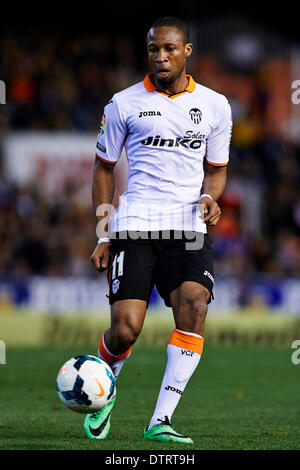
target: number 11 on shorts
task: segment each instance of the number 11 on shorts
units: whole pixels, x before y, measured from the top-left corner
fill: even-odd
[[[123,271],[124,255],[124,251],[121,251],[119,255],[117,256],[115,256],[112,267],[112,280],[116,279],[115,278],[123,275]],[[117,268],[117,264],[118,266],[118,271],[116,275]]]

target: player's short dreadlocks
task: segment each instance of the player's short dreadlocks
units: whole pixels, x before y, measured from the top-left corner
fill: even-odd
[[[189,32],[188,27],[186,22],[178,18],[169,16],[165,16],[167,17],[161,17],[154,21],[150,27],[149,30],[153,28],[164,26],[172,26],[178,28],[180,31],[182,35],[183,39],[183,43],[186,44],[190,42]]]

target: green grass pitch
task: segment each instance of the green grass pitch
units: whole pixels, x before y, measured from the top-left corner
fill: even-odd
[[[82,425],[84,416],[70,411],[60,402],[55,388],[56,376],[61,365],[72,356],[83,353],[94,354],[92,348],[11,348],[7,351],[6,364],[0,366],[0,449],[69,450],[184,450],[235,450],[300,449],[300,365],[291,364],[291,348],[267,347],[207,347],[196,371],[190,381],[173,416],[173,425],[176,430],[193,437],[195,444],[187,446],[141,441],[142,432],[153,412],[166,361],[166,348],[136,347],[117,380],[117,401],[112,415],[110,435],[105,441],[90,440],[85,437]]]

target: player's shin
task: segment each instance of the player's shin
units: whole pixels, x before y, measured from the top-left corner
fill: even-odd
[[[151,419],[148,429],[155,425],[159,425],[167,416],[170,422],[177,405],[189,380],[194,372],[200,360],[203,348],[204,338],[199,335],[190,333],[175,329],[172,334],[167,347],[167,351],[168,359],[154,413]]]
[[[123,366],[126,359],[130,356],[131,352],[131,347],[122,353],[118,355],[115,355],[110,352],[107,347],[105,343],[104,334],[103,334],[100,339],[98,347],[98,357],[102,359],[108,363],[112,370],[116,379],[118,376]]]

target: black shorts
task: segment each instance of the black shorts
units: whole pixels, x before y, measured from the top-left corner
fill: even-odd
[[[111,238],[111,259],[107,274],[109,285],[109,303],[113,304],[116,300],[133,299],[145,300],[148,306],[150,296],[155,285],[166,306],[171,307],[169,294],[185,281],[194,281],[206,287],[211,294],[208,304],[213,296],[214,273],[213,267],[212,242],[207,234],[194,233],[190,232],[186,237],[185,232],[171,231],[169,239],[164,239],[164,232],[158,232],[154,235],[149,232],[139,232],[143,238],[133,240],[124,232],[115,233],[116,238]],[[191,239],[191,234],[198,238]],[[157,239],[152,238],[157,235]]]

